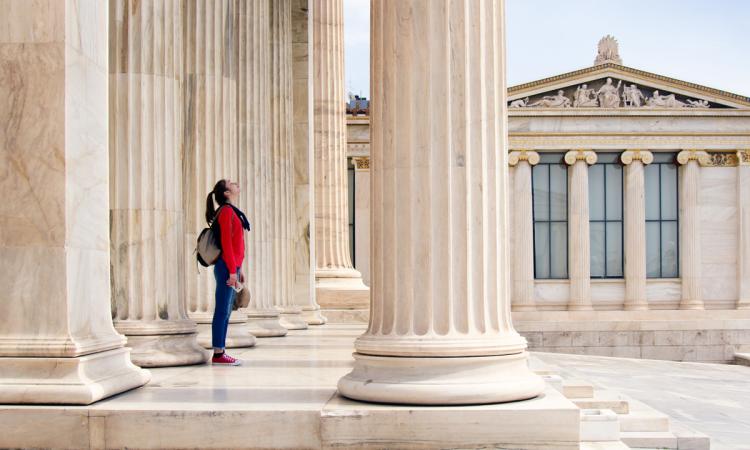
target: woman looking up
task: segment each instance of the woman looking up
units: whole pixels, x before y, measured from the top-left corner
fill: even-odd
[[[207,203],[205,217],[209,226],[216,220],[218,224],[221,248],[221,254],[214,267],[214,273],[216,281],[215,308],[212,324],[212,345],[214,352],[211,364],[220,365],[240,365],[241,362],[225,353],[225,343],[235,292],[234,288],[245,281],[244,276],[241,271],[245,248],[243,230],[249,230],[249,224],[246,217],[235,205],[239,197],[240,189],[238,184],[228,179],[218,181],[207,197]],[[214,200],[218,205],[218,209],[214,210]]]

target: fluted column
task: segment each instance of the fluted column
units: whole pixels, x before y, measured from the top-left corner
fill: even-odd
[[[596,152],[584,150],[574,150],[566,153],[564,160],[571,167],[569,181],[569,269],[570,289],[568,310],[592,310],[590,291],[590,230],[588,166],[596,163],[597,157]]]
[[[292,182],[293,156],[292,75],[291,18],[292,0],[277,0],[271,3],[271,139],[272,161],[271,193],[272,205],[271,212],[273,221],[272,238],[273,251],[272,290],[273,303],[281,312],[281,324],[288,329],[307,329],[307,323],[301,316],[302,309],[294,303],[293,290],[294,271],[292,266],[293,258],[292,226],[294,218],[293,213]]]
[[[625,261],[624,273],[625,283],[625,295],[624,310],[648,310],[648,302],[646,296],[646,282],[647,274],[646,251],[645,182],[644,167],[653,161],[653,155],[650,151],[638,150],[627,150],[621,156],[621,161],[625,166],[624,223]]]
[[[316,289],[317,302],[324,308],[366,308],[369,304],[369,288],[362,283],[361,275],[352,265],[349,246],[345,105],[344,89],[343,4],[343,0],[312,0],[313,18],[314,111],[315,161],[315,223]]]
[[[739,210],[738,214],[740,226],[739,233],[739,249],[738,262],[739,266],[738,275],[738,289],[739,293],[737,305],[737,309],[750,309],[750,149],[737,151],[737,157],[739,162],[738,173],[738,188]]]
[[[174,262],[184,261],[182,194],[181,179],[182,102],[181,87],[183,6],[172,1],[158,0],[146,3],[128,0],[113,0],[109,6],[114,9],[110,15],[110,131],[109,135],[110,167],[110,208],[112,291],[112,311],[116,329],[127,336],[133,362],[143,367],[156,367],[202,363],[208,355],[196,342],[197,326],[187,315],[183,284],[175,281],[185,279],[185,265]]]
[[[699,204],[700,182],[700,166],[708,163],[709,155],[705,151],[693,150],[684,150],[677,155],[677,160],[680,165],[679,200],[679,245],[680,275],[682,286],[682,297],[679,309],[704,309],[702,292],[701,271],[702,255],[700,237],[700,208]]]
[[[535,310],[533,295],[534,291],[534,261],[532,175],[532,166],[538,164],[540,159],[537,151],[512,151],[508,158],[509,165],[513,167],[513,185],[510,198],[513,208],[511,233],[513,242],[512,247],[513,251],[512,290],[512,310],[527,311]]]
[[[313,37],[313,17],[312,2],[308,0],[294,0],[292,12],[293,80],[294,159],[294,210],[296,218],[293,231],[294,253],[294,302],[302,308],[302,316],[309,325],[321,325],[326,323],[327,318],[321,314],[320,307],[316,301],[315,282],[315,238],[314,193],[314,146],[313,125],[314,121],[313,106]]]
[[[206,197],[219,179],[239,179],[239,160],[236,129],[237,120],[236,87],[238,75],[235,2],[231,0],[211,1],[192,0],[186,3],[187,13],[185,35],[185,123],[183,174],[185,196],[187,273],[186,292],[189,316],[198,323],[200,345],[211,348],[211,325],[215,304],[215,281],[212,267],[198,271],[194,251],[197,235],[206,225],[205,217]],[[235,311],[231,314],[226,347],[246,347],[254,345],[256,338],[247,329],[247,313]],[[246,201],[246,197],[252,193],[252,187],[242,183],[240,178],[241,189],[240,202]]]
[[[339,381],[338,388],[344,396],[365,401],[422,404],[468,404],[518,400],[537,396],[544,383],[526,367],[526,342],[511,326],[508,267],[507,166],[506,146],[503,0],[480,2],[441,2],[424,9],[424,2],[410,0],[392,1],[374,0],[371,4],[372,129],[371,156],[372,307],[368,331],[357,339],[354,370]]]
[[[5,3],[0,21],[0,118],[3,129],[0,141],[1,190],[4,198],[0,205],[0,274],[0,403],[87,404],[145,384],[150,378],[149,372],[132,365],[124,337],[115,331],[111,320],[108,134],[108,39],[109,1],[55,1],[30,4],[23,2]]]

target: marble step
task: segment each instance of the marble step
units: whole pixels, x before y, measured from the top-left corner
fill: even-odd
[[[678,439],[673,433],[661,431],[662,432],[620,432],[620,440],[630,448],[647,449],[653,449],[653,448],[674,450],[678,449]]]
[[[671,424],[671,432],[678,438],[678,448],[681,450],[710,450],[710,436],[690,428],[682,423],[673,420]]]
[[[582,442],[580,445],[580,450],[628,450],[630,447],[620,441],[613,441],[611,442],[607,441],[605,442]]]
[[[614,391],[600,390],[594,390],[592,397],[586,398],[568,398],[581,409],[609,409],[618,414],[627,414],[629,411],[628,401],[620,394]]]
[[[608,409],[582,409],[580,419],[580,440],[583,442],[599,442],[603,441],[616,442],[620,442],[620,427],[617,414]]]
[[[750,366],[750,353],[735,353],[734,356],[734,360],[736,365]]]
[[[580,399],[587,398],[593,398],[594,393],[594,389],[592,385],[586,381],[580,380],[564,380],[562,384],[562,392],[565,397],[570,398],[576,398]]]
[[[619,417],[620,428],[621,432],[666,432],[670,431],[670,417],[657,411],[631,411],[630,413],[621,415]]]

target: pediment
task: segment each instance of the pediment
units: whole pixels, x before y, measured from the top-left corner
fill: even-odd
[[[678,108],[703,109],[750,109],[750,98],[727,92],[610,63],[605,64],[509,88],[508,105],[511,109],[526,108],[602,108],[615,109],[619,108],[672,109]]]

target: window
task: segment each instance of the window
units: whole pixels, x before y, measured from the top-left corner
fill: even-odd
[[[598,163],[588,168],[589,180],[590,241],[591,278],[623,278],[623,169],[619,159],[620,153],[598,153]]]
[[[563,160],[564,155],[560,153],[540,153],[540,163],[532,168],[533,201],[534,261],[535,279],[568,279],[568,243],[567,166]]]
[[[348,223],[349,233],[350,255],[352,264],[355,264],[355,188],[356,190],[355,181],[355,168],[352,158],[347,158],[348,191]]]
[[[672,278],[679,277],[679,251],[678,244],[679,240],[678,203],[678,170],[675,153],[654,153],[654,162],[645,168],[646,237],[647,269],[647,278]]]

